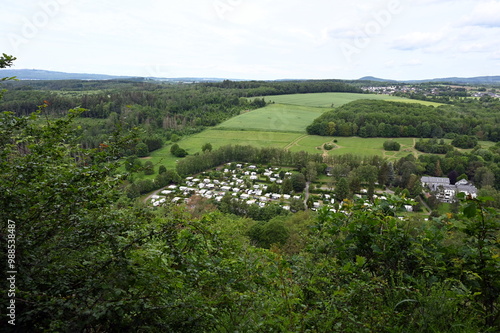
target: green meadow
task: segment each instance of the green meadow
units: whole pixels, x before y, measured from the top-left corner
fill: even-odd
[[[439,103],[415,100],[393,96],[388,95],[372,94],[344,93],[310,93],[306,94],[298,94],[286,95],[266,96],[262,97],[268,102],[273,102],[281,104],[299,105],[303,106],[320,107],[326,108],[337,107],[359,99],[370,99],[391,101],[411,103],[417,103],[426,105],[439,106]]]
[[[422,153],[417,152],[413,147],[415,138],[398,138],[394,140],[401,144],[401,150],[398,152],[391,152],[383,150],[383,142],[390,139],[384,138],[334,137],[326,137],[295,133],[262,131],[230,130],[226,130],[211,129],[182,139],[177,143],[191,154],[201,152],[202,145],[208,142],[211,143],[214,149],[230,144],[235,145],[251,145],[257,147],[272,147],[288,149],[293,152],[300,151],[305,151],[309,153],[316,153],[332,155],[353,154],[366,156],[377,155],[384,157],[390,160],[395,160],[410,154],[417,156]],[[178,158],[174,157],[170,152],[170,144],[152,153],[150,157],[144,158],[143,161],[150,160],[156,165],[162,164],[169,168],[174,168]],[[336,138],[335,148],[329,151],[322,149],[323,143],[332,142]]]
[[[394,161],[411,154],[417,157],[423,153],[417,151],[413,148],[416,138],[393,138],[395,139],[381,138],[339,137],[326,137],[290,132],[251,131],[241,130],[228,130],[210,129],[184,138],[177,143],[182,147],[187,150],[189,154],[194,154],[200,152],[202,145],[208,142],[211,143],[214,149],[230,144],[235,145],[251,145],[257,147],[272,147],[288,149],[293,152],[300,151],[305,151],[309,153],[315,153],[332,155],[353,154],[365,156],[370,156],[377,155],[388,159]],[[142,158],[143,162],[150,159],[155,165],[164,165],[168,168],[175,168],[175,164],[178,159],[170,153],[171,144],[166,146],[152,153],[150,157]],[[383,148],[383,143],[388,140],[393,140],[401,144],[401,151],[385,151]],[[322,145],[328,142],[332,143],[336,139],[335,148],[329,151],[322,149]],[[480,145],[486,148],[494,143],[481,141]],[[152,178],[155,176],[146,176],[146,178]],[[452,140],[444,140],[448,142]]]
[[[409,154],[417,156],[422,153],[416,151],[413,147],[416,139],[410,138],[398,138],[392,139],[401,144],[401,150],[397,152],[391,152],[383,150],[383,144],[388,138],[327,137],[307,135],[305,129],[316,118],[323,113],[332,109],[332,105],[336,107],[358,99],[377,99],[431,105],[440,105],[436,103],[419,101],[384,95],[344,93],[316,93],[308,94],[265,96],[266,101],[276,102],[263,108],[245,112],[224,122],[217,126],[204,131],[181,139],[178,143],[180,147],[186,149],[190,155],[199,153],[203,144],[211,143],[214,149],[230,144],[235,145],[251,145],[257,147],[274,147],[288,149],[292,151],[302,151],[332,155],[347,154],[354,154],[367,156],[378,155],[394,161]],[[162,164],[169,168],[174,168],[177,160],[170,152],[170,144],[154,152],[145,160],[149,159],[156,165]],[[336,147],[329,151],[322,149],[323,144],[334,140],[337,140]]]
[[[316,107],[295,105],[271,104],[266,107],[246,112],[236,117],[230,119],[217,126],[218,129],[236,129],[255,130],[277,132],[300,132],[304,133],[307,126],[316,118],[330,109]]]
[[[184,138],[176,143],[191,155],[200,152],[203,144],[207,143],[211,143],[213,150],[225,145],[251,145],[257,147],[269,147],[284,148],[293,141],[302,136],[300,133],[288,132],[257,131],[245,130],[211,129],[202,132]],[[171,145],[169,144],[158,150],[152,152],[150,156],[141,160],[151,160],[155,165],[162,164],[169,168],[174,168],[178,158],[174,156],[170,153],[170,149]]]
[[[224,130],[210,129],[186,138],[177,143],[182,147],[187,150],[189,154],[193,154],[197,152],[201,152],[201,146],[206,143],[211,143],[214,149],[230,144],[233,145],[251,145],[257,147],[270,147],[283,148],[292,141],[301,136],[299,133],[275,132],[270,131]]]
[[[311,153],[321,153],[330,155],[353,154],[366,156],[377,155],[385,157],[389,159],[397,159],[408,155],[409,154],[419,154],[413,147],[414,138],[398,138],[393,140],[401,144],[401,150],[398,152],[391,152],[383,150],[383,143],[391,139],[383,138],[371,138],[349,137],[328,137],[308,135],[295,142],[296,143],[288,148],[292,151],[300,151],[302,150]],[[327,143],[327,142],[335,144],[335,148],[329,151],[322,149],[323,144]],[[337,139],[336,143],[332,142]]]
[[[413,148],[414,144],[414,138],[396,138],[391,140],[401,143],[401,148],[399,152],[390,151],[386,151],[382,148],[384,142],[392,139],[384,138],[370,138],[348,137],[338,137],[336,142],[337,147],[328,153],[332,155],[339,155],[348,153],[366,156],[375,155],[383,156],[391,160],[400,158],[411,154],[418,155],[419,153]]]
[[[331,142],[335,138],[331,137],[326,137],[318,136],[306,135],[289,146],[288,149],[293,152],[301,151],[305,151],[309,153],[323,153],[322,147],[324,143]]]

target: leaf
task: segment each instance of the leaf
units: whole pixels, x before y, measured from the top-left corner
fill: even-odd
[[[494,198],[490,196],[479,196],[481,197],[477,197],[476,199],[482,202],[495,201],[495,198]]]
[[[395,310],[399,305],[409,302],[418,303],[418,301],[414,299],[407,299],[403,300],[397,303],[394,308]]]
[[[362,267],[364,266],[366,262],[366,258],[361,256],[358,256],[357,254],[356,259],[356,264],[358,267]]]
[[[468,218],[472,218],[476,216],[477,214],[477,206],[476,202],[472,202],[465,206],[465,208],[463,210],[464,215]]]

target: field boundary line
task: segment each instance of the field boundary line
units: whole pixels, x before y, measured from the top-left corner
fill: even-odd
[[[239,128],[233,127],[235,128],[229,127],[214,127],[213,130],[227,131],[242,132],[250,132],[279,133],[287,133],[302,134],[305,132],[303,131],[283,130],[268,130],[260,128]]]
[[[321,106],[313,105],[315,106],[301,104],[287,103],[279,103],[271,101],[272,103],[267,105],[275,105],[292,106],[296,106],[306,108],[325,109],[335,110],[335,107],[325,106]],[[254,109],[257,110],[259,109]]]
[[[298,137],[288,144],[282,149],[287,150],[288,150],[293,146],[295,145],[300,141],[305,138],[309,136],[308,134],[305,134]]]

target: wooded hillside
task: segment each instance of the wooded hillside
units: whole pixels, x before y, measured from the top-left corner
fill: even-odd
[[[456,106],[441,106],[437,107],[415,104],[374,100],[360,100],[352,102],[325,113],[316,119],[307,129],[309,134],[328,136],[392,137],[453,138],[459,135],[475,135],[485,140],[500,141],[499,119],[500,102],[486,98],[482,100],[466,100],[458,102]]]

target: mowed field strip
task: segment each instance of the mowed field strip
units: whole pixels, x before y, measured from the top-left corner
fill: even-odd
[[[245,130],[225,130],[209,129],[204,131],[184,138],[177,143],[191,155],[201,152],[201,147],[206,143],[211,143],[213,150],[226,145],[249,145],[257,147],[269,147],[284,148],[289,144],[305,134],[292,132],[249,131]],[[162,164],[169,168],[174,168],[178,158],[169,153],[171,145],[167,145],[162,148],[151,153],[151,157],[147,158],[155,164]]]
[[[281,104],[285,104],[306,106],[327,108],[338,107],[353,101],[361,99],[370,99],[390,101],[410,103],[417,103],[427,105],[438,106],[443,104],[437,103],[410,99],[388,95],[370,94],[344,93],[309,93],[307,94],[277,95],[269,96],[263,96],[266,102],[273,102]]]
[[[306,127],[312,123],[315,119],[325,112],[331,110],[331,108],[326,109],[317,107],[277,104],[271,104],[266,107],[246,112],[240,115],[230,119],[215,127],[218,129],[232,129],[255,130],[275,132],[295,132],[306,133]]]

